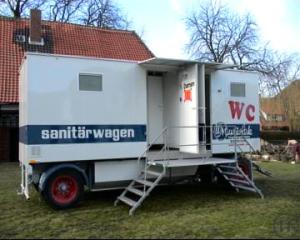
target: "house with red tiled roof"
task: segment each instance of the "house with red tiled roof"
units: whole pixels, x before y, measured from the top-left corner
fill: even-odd
[[[261,126],[262,130],[267,130],[265,131],[271,130],[288,131],[289,129],[289,124],[288,117],[286,113],[284,108],[283,103],[279,97],[271,97],[269,98],[261,98],[260,101],[260,112],[261,110],[260,118]]]
[[[261,120],[261,125],[263,130],[284,130],[294,132],[300,132],[300,106],[299,102],[300,96],[300,80],[295,80],[277,95],[273,97],[267,98],[260,98]]]
[[[65,55],[83,56],[110,59],[137,61],[141,61],[155,57],[153,54],[146,46],[137,34],[133,31],[103,29],[75,24],[45,21],[41,21],[41,14],[37,9],[31,12],[31,19],[17,19],[0,17],[0,161],[14,161],[18,160],[18,87],[18,76],[19,68],[25,52],[38,52]],[[35,37],[40,37],[40,41],[35,41]]]

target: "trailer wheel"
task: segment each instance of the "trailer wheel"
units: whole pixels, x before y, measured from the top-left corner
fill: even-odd
[[[84,189],[83,181],[80,175],[76,171],[68,170],[62,170],[53,173],[48,179],[46,183],[45,188],[42,194],[48,204],[50,204],[53,208],[58,209],[64,209],[69,208],[74,206],[81,200],[83,195]]]

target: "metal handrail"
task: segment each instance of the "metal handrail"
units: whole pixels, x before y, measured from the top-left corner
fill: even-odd
[[[256,151],[249,141],[248,142],[248,138],[247,140],[244,136],[241,136],[243,139],[251,149],[253,153],[254,152]]]
[[[143,153],[139,156],[138,161],[138,166],[140,170],[140,163],[142,158],[145,157],[144,172],[144,181],[147,181],[147,168],[149,167],[148,162],[149,160],[147,154],[152,146],[162,137],[164,142],[163,147],[157,152],[159,153],[163,152],[164,161],[166,161],[168,166],[170,159],[170,158],[168,154],[169,150],[170,150],[168,142],[168,135],[169,129],[180,128],[178,129],[187,128],[194,128],[201,129],[202,127],[202,139],[203,141],[191,144],[176,144],[176,147],[189,146],[206,146],[221,145],[225,145],[229,143],[223,143],[215,144],[211,143],[213,142],[207,143],[206,129],[208,128],[211,129],[211,134],[213,126],[211,125],[202,125],[200,126],[172,126],[166,127],[161,131],[159,135],[150,142]],[[234,142],[234,159],[235,157],[237,168],[238,166],[237,162],[238,158],[238,153],[237,149],[240,148],[240,152],[244,152],[242,148],[238,143],[237,145],[237,141],[242,139],[249,147],[252,151],[256,151],[255,150],[248,140],[243,136],[236,136],[236,127],[234,130],[234,134],[233,138]],[[166,166],[162,164],[163,170],[162,174],[164,174],[166,170]],[[143,190],[145,196],[146,194],[146,186],[144,183]],[[184,154],[182,152],[182,158],[184,158]],[[254,184],[254,188],[257,189],[255,186]],[[206,158],[208,157],[207,155]],[[246,177],[248,180],[247,176]]]
[[[170,160],[168,156],[167,157],[167,153],[169,150],[169,146],[167,137],[170,129],[174,129],[176,128],[181,129],[192,128],[203,129],[203,141],[199,142],[200,143],[184,144],[176,144],[176,146],[173,145],[172,147],[178,148],[186,146],[202,146],[225,145],[229,143],[208,143],[206,142],[207,138],[205,129],[213,129],[213,125],[190,126],[178,126],[174,125],[176,126],[169,126],[164,128],[157,137],[150,142],[144,152],[139,156],[138,161],[139,165],[141,160],[144,156],[146,159],[146,163],[147,163],[148,160],[147,154],[152,146],[162,137],[164,137],[164,142],[163,147],[157,152],[159,153],[164,152],[164,160]],[[254,152],[255,150],[248,140],[243,136],[236,136],[236,131],[234,131],[234,135],[232,140],[234,140],[234,149],[235,159],[237,159],[238,150],[238,147],[241,152],[245,152],[244,151],[239,144],[236,143],[240,140],[243,140],[249,147]],[[144,165],[146,166],[147,164]]]
[[[169,127],[165,127],[155,139],[151,141],[151,142],[147,147],[143,153],[142,153],[138,159],[138,163],[140,163],[141,158],[145,157],[144,156],[149,150],[154,143],[160,138],[161,138],[164,133],[167,129]]]
[[[241,136],[242,140],[248,145],[250,154],[250,159],[248,159],[251,163],[252,167],[253,166],[252,155],[252,153],[256,151],[249,141],[243,136]],[[263,196],[259,189],[256,187],[254,183],[250,182],[251,184],[256,190],[263,199]],[[248,176],[242,171],[241,172],[248,181]],[[242,147],[238,145],[239,148],[242,153],[245,153],[242,148]],[[238,163],[236,163],[237,167],[238,168],[239,168]],[[252,177],[250,178],[253,178],[253,174]]]
[[[155,139],[151,141],[151,142],[147,147],[145,150],[140,156],[137,161],[138,161],[138,169],[140,169],[140,162],[143,157],[147,158],[146,159],[144,166],[144,181],[146,181],[147,177],[147,164],[148,160],[147,155],[144,154],[148,154],[147,153],[151,147],[158,139],[162,137],[165,132],[169,128],[165,127]],[[146,185],[144,185],[143,189],[144,195],[146,192]]]

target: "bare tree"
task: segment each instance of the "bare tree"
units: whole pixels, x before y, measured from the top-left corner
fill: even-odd
[[[42,6],[47,1],[43,0],[2,0],[0,3],[0,14],[3,15],[8,16],[12,16],[15,18],[20,18],[20,17],[28,15],[30,9],[33,8],[38,8]]]
[[[249,60],[251,59],[251,55],[255,52],[255,47],[257,43],[258,37],[257,38],[256,24],[249,14],[243,17],[235,16],[225,5],[219,5],[215,2],[212,1],[200,6],[199,10],[191,13],[191,15],[186,18],[186,25],[191,34],[190,41],[187,47],[188,52],[198,59],[212,61],[221,63],[224,62],[232,62],[236,64],[242,65],[245,63],[249,64]]]
[[[263,95],[274,95],[278,94],[292,81],[299,77],[300,69],[300,57],[293,54],[280,54],[270,49],[267,44],[261,46],[258,35],[257,26],[255,22],[249,14],[241,17],[224,5],[219,5],[212,0],[200,6],[198,10],[191,13],[186,19],[186,26],[190,33],[190,41],[187,47],[188,52],[194,57],[203,60],[212,61],[222,63],[233,63],[240,69],[253,70],[261,73],[260,90]]]
[[[48,3],[49,6],[48,8],[49,10],[45,12],[48,19],[48,20],[64,22],[75,22],[78,20],[78,16],[80,8],[85,6],[84,5],[88,2],[85,0],[54,0]]]
[[[95,26],[103,28],[109,28],[126,29],[130,26],[130,22],[127,19],[121,12],[120,8],[111,0],[90,0],[86,8],[83,12],[83,16],[81,20],[84,24],[89,25]]]
[[[294,81],[300,78],[300,58],[299,54],[293,53],[295,54],[282,54],[273,51],[269,51],[253,69],[258,71],[262,74],[261,78],[262,90],[266,90],[264,95],[271,95],[271,96],[280,94],[284,88]]]
[[[131,24],[130,22],[118,6],[113,0],[0,0],[0,15],[11,16],[18,18],[28,15],[31,8],[42,8],[44,19],[54,21],[78,23],[104,28],[128,29]]]

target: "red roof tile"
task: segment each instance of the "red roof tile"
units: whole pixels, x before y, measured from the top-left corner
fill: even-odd
[[[139,61],[145,60],[154,57],[152,53],[141,40],[134,31],[112,30],[108,30],[74,24],[44,21],[42,23],[42,36],[45,42],[44,46],[32,45],[28,44],[29,30],[29,19],[23,19],[17,20],[9,18],[0,18],[0,103],[18,103],[18,72],[23,56],[26,51],[68,55],[73,55],[102,58]],[[26,35],[26,43],[20,43],[16,42],[16,35]]]

